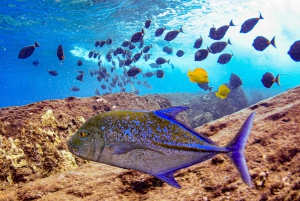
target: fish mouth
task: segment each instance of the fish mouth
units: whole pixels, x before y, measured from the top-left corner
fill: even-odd
[[[70,140],[67,144],[68,148],[70,152],[76,154],[74,155],[78,155],[79,149],[79,148],[73,146],[70,142]]]

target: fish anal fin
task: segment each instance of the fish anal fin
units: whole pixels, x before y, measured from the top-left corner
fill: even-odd
[[[176,188],[180,189],[181,187],[175,179],[174,176],[174,171],[169,171],[171,172],[166,172],[158,175],[154,175],[154,176],[170,185]]]

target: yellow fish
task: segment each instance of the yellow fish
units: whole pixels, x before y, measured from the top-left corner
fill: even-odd
[[[207,73],[204,69],[201,68],[197,68],[193,71],[189,70],[187,74],[187,75],[189,78],[191,82],[195,82],[201,84],[207,83],[209,82],[208,78],[208,74]]]
[[[215,92],[215,94],[218,98],[223,99],[225,99],[228,95],[230,93],[230,89],[224,84],[222,86],[221,84],[217,92]]]

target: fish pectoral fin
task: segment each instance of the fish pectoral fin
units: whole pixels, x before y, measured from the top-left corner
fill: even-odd
[[[174,172],[176,171],[169,171],[171,172],[166,172],[158,175],[154,175],[154,176],[170,185],[176,188],[180,189],[181,187],[175,179],[174,176]]]
[[[142,149],[156,151],[145,146],[136,144],[134,143],[128,142],[122,141],[124,142],[118,142],[112,143],[108,145],[108,149],[115,155],[124,154],[135,149]],[[157,150],[156,152],[158,152]]]

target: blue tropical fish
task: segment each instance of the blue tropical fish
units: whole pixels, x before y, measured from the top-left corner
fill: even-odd
[[[179,122],[174,117],[179,113],[189,108],[179,106],[170,108],[153,111],[112,111],[96,115],[87,120],[69,140],[68,143],[69,150],[74,154],[84,159],[95,161],[118,167],[137,170],[152,175],[176,188],[181,188],[174,177],[174,173],[179,170],[207,160],[220,153],[226,154],[231,160],[238,171],[242,179],[248,186],[252,187],[251,179],[244,155],[244,150],[253,122],[255,113],[252,113],[246,120],[239,131],[230,143],[225,146],[219,146],[210,139]]]

